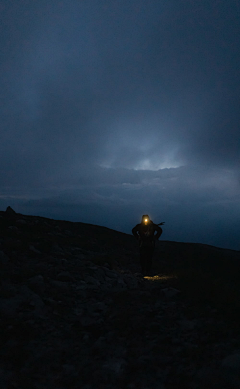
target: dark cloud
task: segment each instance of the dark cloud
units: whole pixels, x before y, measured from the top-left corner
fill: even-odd
[[[214,244],[235,245],[239,205],[239,110],[240,78],[239,63],[240,29],[239,25],[240,9],[236,1],[161,1],[103,1],[52,1],[31,2],[27,0],[14,2],[4,0],[1,4],[1,40],[0,85],[4,98],[1,106],[0,163],[1,203],[3,207],[10,200],[27,212],[39,212],[79,219],[129,231],[130,226],[143,212],[152,213],[157,218],[163,215],[172,227],[166,226],[166,234],[171,239],[210,241]]]

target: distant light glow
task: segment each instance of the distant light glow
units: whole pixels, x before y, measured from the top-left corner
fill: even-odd
[[[180,165],[176,163],[170,161],[166,161],[159,163],[160,162],[156,163],[153,162],[149,159],[145,159],[134,167],[134,170],[147,170],[156,171],[167,168],[176,168],[180,167]]]
[[[153,162],[149,159],[144,159],[144,160],[133,166],[130,166],[126,168],[128,169],[132,169],[137,171],[138,170],[142,170],[157,171],[162,169],[177,168],[181,167],[183,165],[173,162],[169,161],[159,162],[157,163]],[[102,163],[98,165],[102,168],[112,169],[110,168],[117,168],[110,162],[106,163]]]

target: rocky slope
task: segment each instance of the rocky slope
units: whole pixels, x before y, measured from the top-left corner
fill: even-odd
[[[240,336],[210,303],[197,308],[191,299],[186,299],[179,289],[175,278],[164,271],[165,259],[168,255],[166,247],[172,247],[171,242],[159,243],[153,269],[152,276],[143,278],[139,272],[137,245],[132,236],[96,226],[17,214],[9,207],[6,212],[0,212],[1,237],[0,242],[0,389],[43,389],[139,388],[176,389],[180,388],[205,389],[209,388],[224,389],[240,387]]]

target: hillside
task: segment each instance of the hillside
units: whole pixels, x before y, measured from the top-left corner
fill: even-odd
[[[140,273],[137,242],[132,236],[98,226],[17,214],[12,209],[0,213],[1,236],[0,241],[0,371],[1,389],[25,388],[56,389],[126,388],[193,389],[210,388],[227,389],[240,387],[240,337],[239,333],[240,291],[238,279],[240,267],[240,252],[221,249],[207,245],[161,241],[157,244],[151,276],[143,278]]]

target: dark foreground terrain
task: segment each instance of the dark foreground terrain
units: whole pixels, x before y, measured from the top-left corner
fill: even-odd
[[[177,389],[240,389],[240,337],[239,330],[240,294],[239,290],[240,252],[220,249],[204,245],[160,241],[157,246],[151,276],[143,278],[139,272],[137,243],[132,236],[97,226],[17,214],[10,209],[0,213],[0,384],[0,389],[70,389],[112,388]]]

